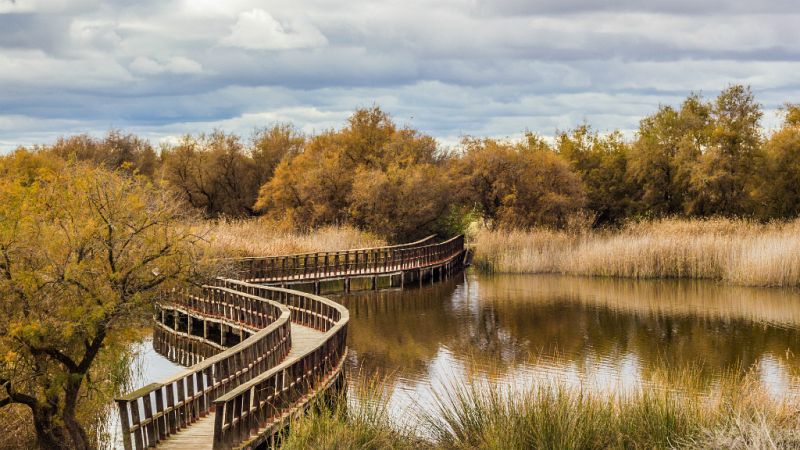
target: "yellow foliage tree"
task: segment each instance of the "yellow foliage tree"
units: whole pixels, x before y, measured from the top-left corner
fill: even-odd
[[[435,140],[410,129],[398,129],[387,114],[378,107],[356,110],[349,119],[346,127],[337,131],[328,131],[310,139],[296,156],[283,159],[276,169],[273,177],[261,187],[255,208],[269,217],[288,220],[294,227],[309,228],[324,225],[350,222],[393,239],[402,240],[430,232],[436,222],[447,210],[447,189],[443,187],[448,181],[441,169],[442,163]]]
[[[465,154],[455,163],[462,201],[470,202],[477,208],[489,225],[498,225],[506,227],[563,226],[567,218],[585,205],[585,192],[580,179],[570,168],[566,162],[559,158],[545,142],[533,135],[528,134],[526,141],[516,144],[487,139],[480,140],[468,139],[464,141]]]
[[[30,408],[40,448],[52,449],[86,449],[95,445],[77,414],[77,405],[87,396],[108,395],[110,373],[96,369],[98,359],[117,357],[127,340],[125,335],[131,321],[145,314],[158,291],[180,280],[194,266],[193,237],[178,224],[181,215],[172,197],[153,187],[141,178],[78,164],[63,164],[56,169],[43,166],[17,176],[8,171],[0,180],[0,346],[0,408],[13,404],[21,404]],[[0,163],[18,165],[29,159],[28,155],[18,154]]]

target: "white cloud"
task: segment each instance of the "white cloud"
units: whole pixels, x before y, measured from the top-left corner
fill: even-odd
[[[709,0],[708,4],[689,0],[668,1],[514,0],[441,0],[351,0],[341,7],[326,0],[139,0],[0,0],[0,112],[11,119],[0,120],[0,151],[22,144],[47,142],[60,134],[86,131],[99,134],[114,126],[154,139],[220,127],[246,135],[252,127],[287,119],[308,132],[340,125],[353,108],[379,104],[398,120],[451,143],[461,135],[516,136],[526,129],[546,135],[587,121],[599,130],[635,129],[639,119],[663,104],[676,104],[691,91],[702,90],[708,98],[730,83],[752,84],[756,97],[766,108],[765,126],[775,122],[770,112],[785,101],[799,101],[800,7],[795,0]]]
[[[164,62],[160,62],[148,57],[139,56],[132,61],[129,66],[134,72],[145,75],[153,75],[165,73],[178,74],[199,74],[203,72],[203,67],[197,62],[188,58],[179,56],[170,58]]]
[[[262,9],[255,9],[240,13],[229,35],[222,40],[223,45],[239,47],[246,49],[271,50],[279,50],[309,48],[325,46],[328,42],[324,35],[312,24],[306,20],[298,18],[285,25],[276,20],[272,15]]]

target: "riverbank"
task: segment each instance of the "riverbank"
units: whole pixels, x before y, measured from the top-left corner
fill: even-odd
[[[517,449],[540,448],[602,449],[611,448],[714,448],[723,449],[778,448],[797,448],[800,444],[797,412],[786,400],[780,401],[771,398],[749,377],[731,376],[722,378],[715,392],[676,390],[663,382],[623,395],[600,394],[555,384],[540,384],[522,392],[509,390],[497,385],[473,381],[463,386],[440,389],[434,393],[436,407],[434,412],[423,412],[419,405],[404,414],[413,421],[400,425],[389,417],[385,389],[373,382],[366,388],[358,386],[351,391],[352,400],[340,399],[339,403],[322,403],[309,414],[292,423],[285,447],[289,449],[314,448],[324,449],[343,448]]]
[[[617,230],[580,230],[564,231],[541,229],[509,231],[480,229],[472,234],[471,241],[476,251],[475,266],[487,271],[499,273],[555,273],[577,275],[639,278],[680,278],[717,280],[747,286],[800,287],[800,220],[762,224],[746,220],[719,219],[701,220],[665,219],[654,221],[631,223]]]

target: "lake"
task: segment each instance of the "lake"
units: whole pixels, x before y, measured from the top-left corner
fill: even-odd
[[[772,396],[795,395],[800,384],[800,293],[792,290],[745,288],[704,281],[672,280],[638,280],[539,275],[481,275],[470,270],[465,275],[418,289],[378,291],[329,296],[350,309],[348,377],[352,383],[376,373],[389,375],[392,412],[400,418],[409,407],[432,407],[432,391],[473,378],[520,387],[543,379],[596,390],[615,392],[634,388],[658,375],[664,380],[683,371],[692,371],[698,383],[711,388],[722,374],[750,370]],[[138,386],[163,378],[181,369],[149,349],[142,351]]]

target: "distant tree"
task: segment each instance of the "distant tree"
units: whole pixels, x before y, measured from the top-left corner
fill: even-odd
[[[344,162],[349,162],[353,168],[362,165],[374,168],[381,167],[385,159],[385,148],[392,138],[397,128],[387,113],[375,106],[371,108],[359,108],[348,119],[348,126],[341,130],[337,136],[340,144],[338,149],[342,154]]]
[[[634,211],[641,215],[660,216],[684,214],[686,212],[687,194],[690,190],[690,180],[692,171],[702,153],[708,146],[713,125],[711,121],[711,105],[702,101],[699,95],[693,94],[686,99],[678,111],[669,106],[662,106],[658,112],[641,120],[637,138],[631,149],[628,164],[628,172],[638,190],[633,207]]]
[[[494,226],[497,222],[506,197],[513,191],[513,180],[518,179],[519,165],[518,150],[510,144],[491,139],[485,139],[466,138],[462,141],[463,153],[460,159],[456,161],[456,172],[454,178],[461,195],[461,201],[472,205],[484,219],[485,225]]]
[[[295,129],[293,125],[285,123],[256,130],[251,139],[251,145],[250,156],[253,160],[255,172],[255,183],[258,188],[271,179],[278,165],[284,158],[292,158],[301,152],[305,143],[305,137]]]
[[[769,137],[764,146],[765,162],[762,169],[757,195],[761,209],[761,216],[765,218],[791,218],[800,215],[800,105],[786,104],[783,126]]]
[[[252,206],[256,199],[260,180],[255,163],[242,145],[238,136],[216,131],[208,135],[201,135],[197,137],[186,136],[176,145],[162,148],[162,158],[164,162],[164,177],[168,184],[191,206],[203,210],[206,216],[213,217],[223,215],[236,217],[254,214]]]
[[[346,222],[381,233],[390,238],[400,240],[427,232],[447,210],[446,198],[447,190],[440,187],[448,181],[440,168],[442,161],[435,139],[408,128],[398,129],[389,116],[377,107],[356,110],[342,130],[331,130],[310,138],[299,153],[284,158],[275,170],[274,176],[261,187],[255,209],[267,215],[284,218],[296,226],[304,228]],[[417,210],[409,209],[412,204],[416,205]]]
[[[98,395],[109,396],[112,374],[97,368],[97,362],[104,358],[120,358],[127,343],[130,323],[147,313],[156,293],[181,279],[193,266],[192,236],[178,223],[180,216],[172,197],[146,183],[142,178],[98,168],[72,164],[61,170],[39,169],[35,178],[8,175],[0,179],[0,349],[0,408],[15,404],[26,405],[31,411],[39,446],[43,449],[84,449],[96,446],[79,415],[79,403]]]
[[[475,205],[490,226],[527,227],[538,225],[551,226],[563,226],[568,216],[580,210],[585,205],[585,194],[580,178],[544,142],[533,135],[528,135],[526,141],[515,144],[488,139],[481,140],[469,139],[464,141],[465,152],[461,160],[457,162],[458,170],[457,178],[461,184],[461,191],[467,201]]]
[[[713,127],[709,140],[709,147],[702,153],[691,175],[691,197],[687,205],[689,214],[704,216],[713,215],[752,215],[754,208],[752,194],[755,188],[755,171],[760,162],[762,141],[759,125],[762,114],[760,105],[756,102],[749,87],[733,84],[718,96],[711,107]]]
[[[587,125],[582,125],[569,132],[560,132],[556,139],[556,149],[559,155],[567,161],[574,171],[580,175],[586,190],[587,200],[587,208],[594,212],[597,223],[613,223],[625,218],[629,212],[635,187],[627,173],[627,163],[629,147],[618,131],[604,137],[595,132]]]
[[[51,153],[65,160],[74,159],[78,161],[89,161],[111,170],[121,169],[133,173],[133,172],[153,178],[158,167],[158,156],[149,142],[132,134],[124,134],[118,130],[112,130],[102,139],[97,139],[85,134],[78,135],[67,138],[60,138],[51,146],[40,148],[41,151]]]
[[[351,190],[355,167],[343,154],[339,133],[329,131],[316,136],[309,141],[302,152],[293,158],[284,159],[277,167],[273,177],[261,187],[255,208],[266,215],[285,219],[300,228],[314,227],[326,224],[342,223],[347,220],[348,200]]]
[[[361,168],[356,171],[348,212],[352,222],[360,228],[370,230],[397,242],[414,240],[437,232],[440,220],[450,207],[450,184],[443,167],[431,164],[417,164],[403,167],[399,166],[391,166],[385,171],[374,169]]]

